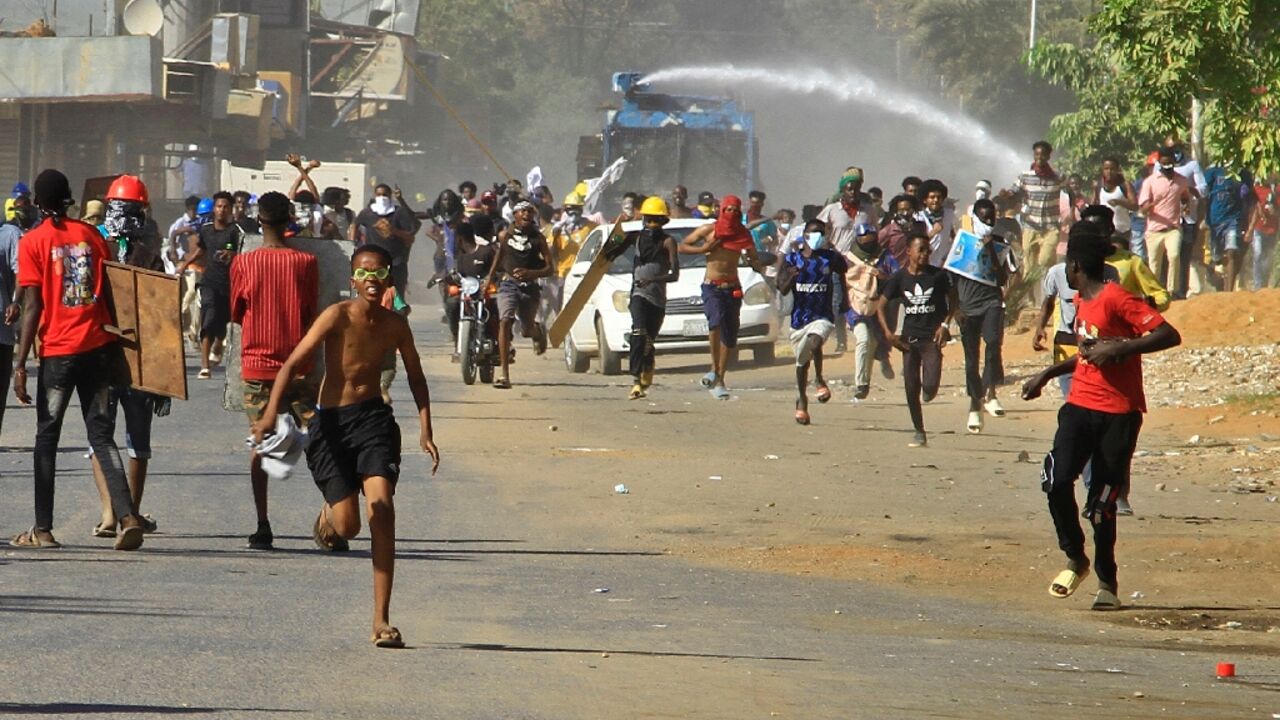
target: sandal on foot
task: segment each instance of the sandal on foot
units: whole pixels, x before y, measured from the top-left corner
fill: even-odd
[[[115,541],[114,545],[114,549],[120,551],[130,551],[135,550],[141,547],[143,543],[145,531],[141,524],[126,527],[122,524]]]
[[[326,510],[323,506],[313,525],[313,540],[320,549],[331,552],[349,552],[349,542],[334,530],[327,517]]]
[[[816,400],[820,403],[826,403],[831,400],[832,394],[829,388],[825,383],[822,383],[817,386]]]
[[[799,424],[805,426],[810,425],[810,417],[807,411],[803,410],[797,409],[795,413],[795,421]]]
[[[399,630],[391,626],[379,629],[372,637],[371,640],[375,647],[381,648],[398,649],[404,648],[405,644],[402,636]]]
[[[509,380],[510,379],[500,378],[494,381],[493,386],[496,389],[511,389],[512,386]]]
[[[644,388],[640,383],[635,383],[631,389],[628,396],[629,400],[634,400],[646,397],[646,392]]]
[[[968,433],[979,434],[983,428],[983,421],[981,413],[977,411],[971,411],[968,413],[967,428]]]
[[[21,548],[32,549],[60,548],[62,545],[54,539],[51,533],[47,533],[48,539],[42,538],[36,528],[32,528],[17,535],[11,538],[9,542],[10,546]]]
[[[151,534],[158,531],[158,524],[151,514],[141,515],[141,521],[144,533]]]
[[[1100,587],[1096,595],[1093,603],[1091,609],[1097,611],[1112,611],[1121,609],[1122,605],[1115,591],[1105,587]]]
[[[1069,569],[1064,570],[1055,577],[1048,590],[1050,595],[1059,599],[1064,599],[1072,595],[1089,574],[1089,570],[1087,567],[1079,572]]]
[[[730,391],[725,387],[723,385],[714,387],[710,391],[710,393],[715,399],[725,401],[730,399],[731,395]]]
[[[711,388],[714,384],[717,377],[715,371],[710,371],[700,378],[699,383],[705,388]]]
[[[100,523],[100,524],[94,526],[93,530],[91,532],[91,536],[95,538],[115,538],[117,535],[115,523],[109,526]]]
[[[199,379],[211,379],[211,374],[210,370],[206,369],[202,369],[198,372],[197,377]]]

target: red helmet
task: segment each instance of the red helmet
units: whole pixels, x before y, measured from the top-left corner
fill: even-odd
[[[129,175],[119,175],[111,184],[106,195],[106,200],[121,200],[149,204],[148,192],[146,186],[137,176]]]

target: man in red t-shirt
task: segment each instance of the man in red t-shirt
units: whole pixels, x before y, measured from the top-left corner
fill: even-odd
[[[290,218],[291,202],[282,193],[270,192],[260,197],[258,218],[263,236],[262,248],[235,258],[230,268],[231,294],[231,321],[242,326],[242,371],[244,404],[251,426],[259,421],[270,398],[276,375],[293,350],[301,341],[317,313],[319,276],[317,260],[313,255],[286,247],[282,236]],[[267,474],[263,469],[261,459],[255,452],[251,461],[251,481],[258,520],[257,530],[248,538],[248,548],[266,550],[273,548],[273,536],[267,513]],[[314,414],[317,388],[305,378],[311,367],[305,367],[286,389],[285,400],[300,427],[304,427]]]
[[[1108,237],[1093,223],[1082,220],[1071,227],[1065,267],[1069,287],[1077,291],[1074,330],[1078,340],[1079,354],[1047,369],[1026,382],[1022,398],[1034,399],[1051,379],[1073,372],[1072,386],[1059,415],[1059,425],[1051,452],[1045,458],[1041,478],[1061,548],[1068,558],[1067,567],[1052,582],[1048,591],[1056,598],[1069,597],[1089,574],[1089,563],[1073,484],[1088,462],[1092,467],[1092,479],[1087,492],[1084,516],[1092,522],[1094,539],[1094,565],[1100,586],[1092,608],[1111,611],[1120,607],[1114,549],[1116,537],[1116,501],[1129,481],[1130,464],[1146,407],[1142,381],[1141,355],[1171,348],[1182,342],[1179,333],[1155,310],[1117,284],[1104,281],[1105,260],[1112,250]]]
[[[59,170],[43,170],[35,182],[35,201],[44,219],[20,241],[18,283],[21,289],[22,323],[13,380],[15,395],[24,406],[32,402],[27,390],[27,360],[37,335],[40,341],[37,392],[37,428],[34,452],[35,526],[10,540],[12,546],[34,548],[61,546],[52,534],[56,457],[63,420],[73,392],[78,395],[89,441],[105,478],[113,511],[121,523],[114,547],[119,550],[136,550],[143,542],[143,523],[134,511],[124,469],[113,437],[114,420],[109,411],[110,387],[123,368],[123,358],[113,336],[102,327],[112,322],[103,264],[109,253],[97,228],[65,216],[72,202],[68,180]]]

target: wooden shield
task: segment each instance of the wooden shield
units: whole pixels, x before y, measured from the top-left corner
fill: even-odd
[[[180,307],[181,299],[181,282],[176,276],[112,262],[106,262],[106,276],[110,287],[115,325],[107,327],[108,331],[118,336],[130,374],[130,384],[132,388],[186,401],[188,393]]]

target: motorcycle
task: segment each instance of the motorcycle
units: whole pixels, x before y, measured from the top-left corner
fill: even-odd
[[[460,360],[463,382],[468,385],[474,384],[477,373],[484,384],[493,383],[494,370],[500,363],[497,337],[492,322],[496,314],[491,299],[494,293],[493,287],[483,288],[480,278],[464,276],[458,279],[459,309],[459,320],[457,338],[457,350]]]

